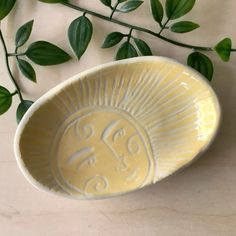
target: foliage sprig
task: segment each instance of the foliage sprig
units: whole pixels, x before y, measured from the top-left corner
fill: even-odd
[[[37,83],[36,73],[31,63],[44,66],[50,65],[54,65],[63,63],[71,59],[71,56],[57,46],[49,42],[45,41],[37,41],[30,44],[26,50],[27,51],[19,52],[22,46],[26,44],[30,37],[33,27],[34,20],[31,20],[20,27],[17,31],[15,37],[15,48],[14,52],[9,52],[4,37],[1,27],[0,30],[0,41],[2,44],[5,57],[6,67],[9,76],[13,83],[15,87],[15,91],[11,92],[6,88],[0,85],[0,115],[1,115],[8,111],[12,104],[12,98],[16,95],[18,95],[20,101],[16,111],[16,119],[18,124],[25,113],[34,102],[28,100],[23,97],[21,90],[13,73],[10,66],[9,59],[11,57],[15,57],[19,70],[23,75],[25,77],[31,81]],[[0,21],[2,21],[10,12],[14,6],[17,0],[0,0]]]
[[[128,28],[127,32],[109,32],[100,46],[105,49],[117,46],[115,58],[117,60],[134,57],[152,55],[151,47],[142,39],[135,37],[133,33],[135,31],[143,32],[171,44],[192,50],[187,59],[187,64],[201,73],[211,82],[213,76],[214,66],[207,52],[215,52],[223,62],[230,61],[231,53],[236,51],[232,46],[232,42],[230,38],[225,38],[221,40],[213,46],[201,46],[188,44],[177,41],[162,35],[164,31],[168,30],[174,33],[188,33],[201,27],[196,22],[178,19],[190,12],[194,6],[197,0],[166,0],[164,5],[158,0],[150,0],[150,14],[157,25],[157,30],[155,31],[120,20],[116,19],[116,14],[130,13],[141,7],[144,1],[139,0],[98,0],[110,11],[105,15],[101,14],[92,10],[74,4],[69,0],[38,0],[38,1],[51,4],[61,4],[77,11],[82,12],[82,15],[72,21],[68,28],[68,40],[75,55],[79,60],[86,51],[92,38],[93,32],[93,25],[88,15]],[[34,102],[24,99],[19,86],[11,70],[9,63],[9,57],[15,57],[19,70],[29,80],[36,83],[37,81],[36,73],[32,65],[34,63],[43,66],[54,65],[66,62],[72,58],[69,54],[57,46],[49,42],[43,41],[32,42],[25,51],[21,52],[21,47],[28,42],[33,28],[34,21],[31,20],[20,27],[16,33],[15,40],[15,48],[14,52],[9,52],[1,29],[0,30],[0,42],[2,43],[5,56],[6,66],[9,76],[15,87],[15,91],[10,92],[8,89],[0,85],[0,115],[4,114],[11,106],[13,96],[18,95],[20,102],[17,109],[17,121],[19,122],[27,110]],[[0,22],[10,13],[17,0],[0,0]]]
[[[222,60],[226,62],[230,60],[231,53],[236,51],[236,49],[232,49],[232,42],[230,38],[225,38],[213,46],[201,46],[188,44],[177,41],[162,35],[163,31],[168,30],[174,33],[187,33],[197,29],[201,26],[195,22],[191,21],[182,21],[178,19],[184,16],[192,10],[197,0],[166,0],[164,7],[159,0],[150,0],[150,12],[154,21],[158,23],[159,30],[155,31],[119,20],[114,18],[114,14],[122,12],[126,13],[137,9],[142,5],[143,1],[129,0],[99,0],[102,4],[110,9],[110,15],[104,15],[88,9],[79,6],[66,1],[60,0],[62,1],[57,1],[65,6],[73,9],[101,19],[110,22],[126,27],[133,31],[135,30],[146,33],[174,45],[192,50],[189,55],[187,60],[187,64],[195,69],[205,76],[210,82],[213,77],[214,66],[209,56],[205,52],[216,52]],[[139,56],[140,55],[152,55],[151,48],[146,42],[141,39],[135,38],[132,34],[128,40],[128,35],[129,34],[122,32],[110,32],[105,38],[101,47],[106,48],[113,47],[118,45],[118,50],[115,57],[116,60]],[[125,11],[121,11],[120,8],[126,8],[130,10]],[[123,39],[127,39],[127,41],[119,45],[119,44]],[[129,40],[133,39],[134,43]],[[40,1],[45,2],[45,0],[41,0]],[[51,0],[52,2],[56,1]]]

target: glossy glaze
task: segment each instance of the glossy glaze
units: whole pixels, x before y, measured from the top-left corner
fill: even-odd
[[[78,75],[48,92],[33,105],[19,126],[15,140],[15,152],[20,166],[27,179],[37,187],[55,193],[78,198],[98,198],[112,196],[137,189],[165,178],[189,163],[209,145],[216,133],[219,124],[220,112],[218,101],[213,91],[204,78],[191,69],[167,58],[155,57],[144,57],[116,62],[101,66]]]

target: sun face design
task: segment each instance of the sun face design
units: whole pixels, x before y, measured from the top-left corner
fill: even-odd
[[[146,138],[145,134],[141,127],[138,127],[136,122],[129,116],[120,111],[109,111],[109,109],[102,109],[98,110],[94,108],[81,110],[73,117],[65,122],[58,141],[58,149],[56,154],[57,170],[57,178],[66,191],[73,192],[77,192],[84,195],[95,195],[114,194],[141,187],[146,184],[150,177],[151,173],[151,155]]]

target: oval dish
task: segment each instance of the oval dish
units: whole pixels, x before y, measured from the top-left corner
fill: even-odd
[[[208,83],[201,75],[190,68],[170,59],[161,57],[140,57],[106,64],[79,74],[54,88],[35,102],[23,118],[17,129],[14,145],[15,153],[18,164],[25,177],[37,188],[60,195],[83,199],[93,199],[114,196],[144,187],[165,178],[191,162],[209,146],[215,136],[220,120],[220,109],[217,97]]]

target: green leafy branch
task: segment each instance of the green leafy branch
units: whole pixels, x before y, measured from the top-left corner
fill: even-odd
[[[58,64],[63,63],[71,59],[70,55],[55,45],[45,41],[37,41],[30,44],[27,49],[23,52],[18,52],[21,48],[28,40],[31,34],[33,26],[33,19],[20,27],[16,33],[15,38],[15,49],[14,53],[9,53],[1,28],[0,29],[0,41],[2,44],[5,57],[6,67],[7,71],[12,82],[15,87],[15,91],[11,92],[6,88],[0,85],[0,115],[1,115],[8,111],[12,104],[12,98],[16,95],[18,95],[20,102],[17,108],[16,114],[17,122],[20,122],[21,119],[30,106],[34,103],[28,100],[24,99],[20,88],[12,72],[9,61],[9,57],[13,57],[16,59],[18,67],[20,71],[25,77],[31,81],[36,83],[36,73],[33,67],[29,61],[42,66],[49,65],[54,65]],[[0,0],[0,22],[8,15],[14,6],[17,0]]]
[[[185,33],[190,32],[200,27],[197,23],[190,21],[180,21],[172,23],[172,21],[180,18],[190,12],[194,6],[196,0],[166,0],[164,7],[159,0],[150,0],[150,8],[153,19],[157,22],[160,29],[155,32],[149,29],[128,23],[114,18],[114,14],[117,12],[122,13],[127,13],[135,10],[142,5],[143,1],[135,0],[118,0],[114,1],[110,0],[99,0],[103,5],[109,8],[111,12],[107,16],[85,8],[73,4],[68,0],[40,0],[38,1],[49,3],[59,3],[65,6],[84,13],[101,19],[110,22],[129,28],[133,32],[134,30],[146,33],[159,39],[180,47],[187,48],[193,50],[188,57],[187,64],[203,74],[208,80],[212,81],[214,67],[210,57],[203,53],[205,52],[215,51],[223,61],[229,61],[230,59],[231,52],[235,52],[236,50],[232,48],[232,43],[230,38],[226,38],[222,40],[214,46],[199,46],[187,44],[171,39],[162,35],[164,30],[169,30],[175,33]],[[152,54],[151,50],[147,43],[141,39],[135,38],[133,35],[120,32],[109,33],[102,44],[102,48],[107,48],[117,46],[123,39],[127,40],[120,45],[117,51],[115,59],[122,59],[144,55],[144,56]],[[68,35],[71,46],[79,60],[87,48],[91,39],[93,26],[89,19],[84,15],[77,19],[78,22],[83,20],[84,24],[77,24],[77,27],[70,26]]]
[[[127,32],[111,32],[105,38],[101,46],[103,49],[118,46],[115,59],[119,60],[127,58],[136,57],[141,55],[145,56],[152,55],[151,47],[143,40],[134,36],[132,32],[137,31],[143,32],[171,44],[181,47],[193,50],[188,57],[187,64],[203,74],[208,80],[212,80],[214,67],[212,61],[204,52],[216,52],[223,61],[230,61],[231,52],[235,52],[236,50],[232,48],[232,42],[230,38],[226,38],[222,40],[213,47],[199,46],[183,43],[169,38],[162,35],[163,31],[169,30],[175,33],[188,33],[200,27],[197,23],[190,21],[185,21],[171,22],[180,18],[192,10],[196,0],[166,0],[164,7],[159,0],[150,0],[150,6],[152,18],[159,25],[157,31],[131,24],[114,18],[116,13],[128,13],[136,10],[142,5],[143,1],[137,0],[98,0],[111,11],[106,15],[72,4],[69,0],[38,0],[45,3],[59,3],[65,6],[83,13],[70,24],[68,30],[68,39],[71,47],[77,58],[80,59],[87,49],[91,40],[93,33],[93,27],[92,23],[88,17],[90,15],[115,24],[123,26],[130,30]],[[22,52],[21,47],[26,44],[30,37],[33,26],[33,19],[20,27],[17,32],[15,38],[15,48],[14,52],[9,52],[0,27],[0,38],[5,56],[6,68],[16,90],[12,92],[0,85],[0,115],[4,114],[11,106],[13,96],[18,95],[20,102],[17,109],[17,121],[19,122],[24,114],[33,102],[24,99],[19,86],[11,70],[9,62],[9,57],[14,57],[21,73],[28,79],[33,82],[37,82],[36,73],[32,65],[32,62],[41,66],[52,65],[63,63],[71,59],[70,55],[54,44],[44,41],[37,41],[30,44],[25,51]],[[15,4],[16,0],[0,0],[0,22],[10,13]]]

